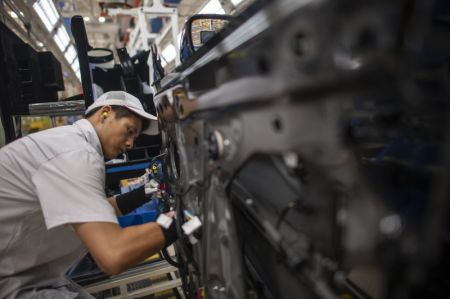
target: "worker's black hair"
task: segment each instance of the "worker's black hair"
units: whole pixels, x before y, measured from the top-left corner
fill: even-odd
[[[146,130],[149,126],[150,124],[150,120],[145,118],[141,116],[122,106],[115,105],[111,105],[112,110],[116,113],[115,114],[116,119],[119,119],[123,117],[135,116],[139,117],[142,121],[142,131]],[[85,115],[86,119],[90,117],[103,107],[101,106],[95,108]]]

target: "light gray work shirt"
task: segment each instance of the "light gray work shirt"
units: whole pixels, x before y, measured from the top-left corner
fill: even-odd
[[[0,298],[75,298],[77,293],[68,292],[66,288],[51,290],[68,282],[64,275],[70,266],[76,262],[86,253],[86,249],[72,228],[70,223],[97,222],[118,222],[114,210],[107,200],[104,189],[105,185],[105,170],[103,154],[96,131],[88,120],[82,119],[72,125],[50,129],[26,136],[0,149]]]

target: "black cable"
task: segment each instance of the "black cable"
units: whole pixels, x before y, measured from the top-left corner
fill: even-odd
[[[165,157],[163,156],[167,155],[167,152],[164,152],[156,156],[152,157],[152,160],[151,158],[150,163],[155,161],[160,158]]]
[[[184,246],[183,234],[181,226],[183,223],[183,218],[181,198],[177,195],[175,198],[175,205],[176,217],[178,220],[176,223],[176,228],[179,235],[179,242],[177,247],[181,250],[179,253],[177,249],[177,254],[180,258],[180,263],[185,257],[187,260],[187,257]],[[180,276],[182,281],[182,286],[184,294],[187,298],[191,298],[190,293],[190,288],[188,280],[188,272],[189,274],[188,265],[188,261],[184,261],[179,269]]]
[[[187,189],[183,192],[181,193],[177,192],[173,192],[171,193],[180,197],[182,197],[184,196],[190,191],[194,188],[200,191],[204,191],[208,189],[210,186],[210,180],[208,180],[206,184],[203,184],[203,185],[197,182],[194,183],[189,185]]]
[[[286,217],[289,211],[293,209],[295,209],[300,212],[306,214],[311,215],[315,213],[313,207],[310,206],[301,202],[301,199],[295,199],[297,200],[290,201],[283,209],[280,215],[277,220],[276,224],[276,228],[279,229],[280,226]]]
[[[169,227],[170,228],[166,228],[162,226],[161,225],[162,232],[164,236],[165,241],[164,246],[165,248],[169,246],[176,241],[179,237],[176,227],[176,224],[177,220],[173,219],[172,218],[172,222]]]
[[[372,297],[368,295],[365,291],[358,286],[358,285],[348,278],[346,278],[344,282],[344,285],[347,290],[354,296],[361,299],[371,299]]]
[[[183,218],[184,220],[184,215],[183,213],[184,209],[181,197],[177,196],[175,197],[176,201],[176,211],[177,215],[176,216],[177,220],[176,222],[177,226],[176,227],[180,242],[180,246],[186,258],[188,263],[190,263],[194,266],[195,270],[198,270],[198,266],[196,264],[191,251],[186,245],[184,241],[185,237],[182,228],[182,224],[184,223]]]
[[[167,248],[163,248],[161,251],[161,254],[164,259],[171,265],[177,268],[181,268],[182,266],[183,265],[173,260],[169,254],[168,255]]]
[[[191,295],[195,295],[195,293],[191,294],[191,289],[195,289],[193,285],[191,285],[193,279],[188,279],[188,275],[191,275],[191,271],[189,271],[188,266],[189,264],[193,266],[195,272],[198,272],[198,266],[193,257],[191,250],[186,246],[184,234],[182,228],[184,217],[183,211],[184,209],[183,204],[181,198],[194,188],[198,189],[201,191],[208,189],[210,185],[210,179],[206,184],[202,185],[197,182],[190,185],[183,193],[172,192],[173,195],[175,195],[175,208],[177,221],[176,222],[176,230],[179,237],[179,240],[177,248],[180,248],[180,253],[177,249],[177,257],[179,257],[179,261],[175,262],[178,266],[179,271],[182,282],[182,288],[184,293],[187,298],[191,298]]]
[[[299,187],[301,186],[295,184],[293,179],[289,173],[287,167],[286,169],[286,164],[281,161],[280,162],[280,157],[278,157],[270,156],[271,161],[278,173],[289,188],[292,192],[297,194],[302,191]]]
[[[277,231],[279,229],[281,224],[287,216],[288,212],[297,206],[299,201],[297,199],[296,201],[292,201],[288,203],[286,207],[284,208],[283,209],[276,223],[276,227]]]
[[[181,268],[179,268],[179,271],[180,277],[182,281],[182,288],[186,298],[191,298],[190,291],[190,281],[188,280],[188,276],[189,272],[188,265],[187,263],[183,263]],[[181,255],[179,254],[176,255],[181,257]],[[176,246],[176,248],[179,248],[179,246]],[[176,250],[177,253],[180,251]]]

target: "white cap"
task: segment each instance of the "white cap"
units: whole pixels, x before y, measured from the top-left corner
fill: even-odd
[[[87,114],[94,109],[98,107],[102,107],[108,105],[122,106],[140,116],[146,119],[150,120],[149,127],[145,130],[141,132],[141,134],[152,135],[156,135],[159,133],[158,126],[157,117],[153,115],[146,112],[138,98],[126,92],[122,91],[110,91],[103,94],[94,101],[94,103],[89,106],[85,112]]]

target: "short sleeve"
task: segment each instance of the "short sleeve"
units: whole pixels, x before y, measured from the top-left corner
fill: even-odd
[[[72,151],[63,153],[42,164],[32,178],[43,213],[47,229],[53,228],[57,226],[69,223],[98,222],[109,222],[118,223],[114,210],[107,199],[104,190],[104,163],[100,156],[96,153],[85,151]]]

